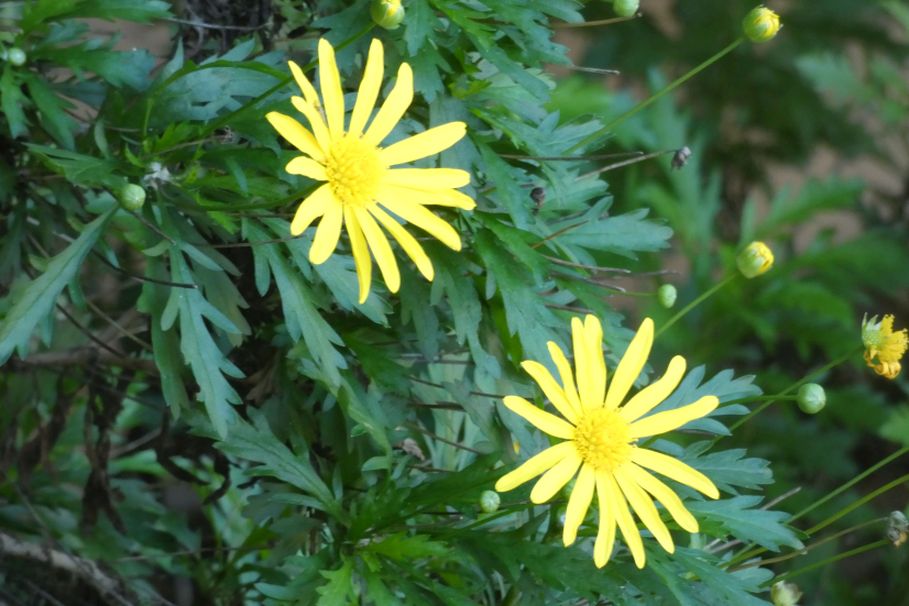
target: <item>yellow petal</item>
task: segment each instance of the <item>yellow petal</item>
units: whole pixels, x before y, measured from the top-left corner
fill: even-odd
[[[320,38],[318,45],[320,87],[329,130],[334,139],[343,136],[344,126],[345,103],[339,74],[335,58],[334,50],[329,42],[325,38]]]
[[[719,492],[711,480],[688,465],[674,458],[659,452],[643,448],[634,448],[631,457],[632,462],[663,475],[673,480],[691,487],[712,498],[719,498]]]
[[[323,165],[310,158],[303,156],[297,156],[287,163],[285,170],[289,173],[304,176],[317,181],[327,181],[327,176]]]
[[[629,429],[629,437],[633,439],[651,436],[671,431],[691,421],[702,417],[708,414],[718,406],[718,399],[714,396],[704,396],[694,403],[671,410],[662,412],[649,416],[630,424]]]
[[[579,317],[572,318],[572,337],[574,353],[577,383],[581,403],[584,408],[597,408],[602,405],[606,379],[605,374],[605,366],[602,353],[602,331],[599,321],[593,315],[587,315],[588,322],[583,322]]]
[[[549,341],[547,347],[551,357],[559,373],[562,383],[564,392],[569,403],[579,414],[582,410],[582,408],[574,381],[572,370],[570,365],[562,350],[555,342]]]
[[[305,101],[315,108],[319,108],[320,104],[318,96],[315,89],[309,80],[304,74],[299,66],[294,61],[289,61],[288,64],[294,78],[304,97]]]
[[[378,146],[393,129],[411,104],[413,97],[413,75],[410,66],[406,63],[402,63],[399,68],[396,81],[392,90],[363,136],[365,142]]]
[[[315,237],[309,252],[309,261],[315,265],[319,265],[328,259],[336,248],[339,240],[343,219],[342,206],[338,204],[330,204],[327,209],[317,229]]]
[[[466,124],[462,122],[449,122],[397,142],[380,150],[380,158],[386,166],[393,166],[432,156],[452,146],[466,135]]]
[[[372,205],[369,209],[369,211],[395,239],[415,264],[420,272],[427,280],[432,281],[434,277],[434,271],[432,263],[422,247],[417,240],[398,223],[394,218],[389,215],[377,205]]]
[[[448,247],[456,251],[461,250],[461,242],[459,234],[453,227],[424,207],[401,200],[384,198],[380,191],[379,202],[388,209],[406,221],[425,231],[439,240]]]
[[[634,463],[627,463],[624,467],[630,478],[662,504],[683,530],[694,533],[698,531],[699,527],[697,520],[684,506],[681,500],[671,488],[648,472]]]
[[[440,189],[430,190],[394,185],[384,184],[382,189],[386,196],[420,205],[426,205],[452,207],[468,210],[472,210],[476,205],[475,201],[468,196],[454,189]]]
[[[657,540],[664,550],[673,554],[675,547],[670,532],[661,518],[653,502],[643,489],[639,487],[632,476],[626,473],[624,469],[620,467],[614,471],[614,476],[620,488],[631,508]]]
[[[653,342],[653,321],[649,318],[645,318],[616,368],[606,396],[605,407],[609,409],[614,409],[620,404],[639,375],[645,364]]]
[[[530,497],[532,502],[536,504],[544,503],[550,499],[573,478],[577,470],[581,463],[581,459],[576,451],[569,454],[561,461],[541,476],[532,489]]]
[[[336,204],[328,184],[324,184],[317,189],[305,199],[301,202],[296,211],[290,227],[291,235],[297,236],[304,232],[315,219],[322,216],[331,205]]]
[[[359,285],[359,304],[364,304],[369,294],[371,281],[372,263],[367,245],[359,222],[352,206],[344,206],[343,213],[347,231],[349,236]]]
[[[534,380],[539,386],[547,398],[554,406],[566,419],[572,423],[576,423],[578,415],[576,411],[566,398],[565,393],[548,370],[541,364],[535,361],[529,360],[522,362],[521,366]]]
[[[588,465],[583,465],[571,493],[567,506],[563,531],[563,544],[567,547],[574,543],[577,536],[577,532],[585,517],[593,497],[595,484],[595,471]]]
[[[433,190],[461,187],[470,184],[470,173],[459,169],[443,168],[398,168],[388,170],[383,177],[383,185],[397,186],[414,189]]]
[[[607,564],[613,552],[616,530],[616,521],[613,506],[605,486],[600,478],[601,473],[596,473],[599,515],[599,526],[594,548],[594,563],[600,569]]]
[[[360,135],[366,123],[374,108],[381,85],[384,69],[384,50],[381,41],[377,39],[372,39],[370,46],[367,60],[350,121],[348,131],[351,135],[356,136]]]
[[[331,149],[331,139],[329,132],[321,115],[317,109],[302,98],[294,95],[291,99],[292,105],[305,116],[310,125],[313,134],[320,148],[326,153]]]
[[[670,362],[665,373],[659,380],[655,381],[643,389],[630,399],[619,411],[620,416],[627,422],[633,422],[661,403],[675,390],[682,378],[686,369],[686,360],[680,356],[675,356]]]
[[[636,566],[640,569],[644,567],[646,560],[643,544],[640,534],[626,502],[615,480],[611,474],[606,472],[598,472],[597,477],[598,490],[605,491],[612,506],[616,520],[625,542],[631,552]]]
[[[266,118],[279,134],[292,145],[300,151],[318,161],[324,161],[324,154],[313,134],[296,120],[289,116],[274,111],[266,114]]]
[[[592,375],[590,388],[592,392],[591,398],[600,403],[604,400],[607,375],[602,343],[603,339],[603,333],[602,326],[598,318],[589,313],[585,318],[585,333],[588,351],[587,355]]]
[[[531,458],[514,470],[501,477],[495,484],[495,491],[502,492],[511,490],[548,470],[571,454],[576,452],[574,445],[566,441],[550,447]]]
[[[400,289],[400,275],[397,263],[387,238],[366,209],[358,208],[356,214],[370,249],[378,264],[384,280],[390,292],[395,293]]]
[[[572,440],[574,433],[574,427],[563,419],[542,410],[523,398],[518,396],[509,395],[502,399],[506,407],[525,419],[539,429],[552,436],[568,440]]]

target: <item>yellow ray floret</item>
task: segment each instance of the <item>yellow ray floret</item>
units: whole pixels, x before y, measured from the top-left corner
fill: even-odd
[[[547,344],[562,384],[542,364],[528,360],[521,364],[563,418],[545,411],[520,396],[505,396],[504,405],[539,429],[562,441],[538,454],[498,480],[495,490],[508,491],[540,475],[530,494],[533,503],[545,503],[577,476],[568,500],[562,539],[566,546],[572,545],[596,493],[598,498],[599,524],[594,547],[594,562],[600,568],[610,560],[618,528],[638,568],[645,566],[645,552],[635,515],[666,552],[675,551],[671,534],[654,503],[658,500],[677,524],[688,532],[697,532],[698,523],[670,487],[650,473],[655,472],[715,499],[720,493],[708,477],[673,457],[637,445],[636,440],[669,432],[712,412],[720,402],[711,394],[687,405],[648,415],[678,387],[686,368],[684,357],[675,356],[662,376],[621,405],[648,359],[653,340],[653,321],[645,319],[616,368],[609,387],[602,347],[602,326],[597,318],[589,314],[583,321],[575,317],[572,322],[574,373],[562,350],[554,343]]]
[[[413,73],[408,63],[401,64],[393,88],[378,111],[374,112],[382,83],[384,56],[382,42],[373,39],[357,96],[345,129],[346,108],[341,80],[332,46],[322,38],[318,44],[319,93],[296,63],[289,62],[291,72],[303,95],[292,97],[293,106],[307,119],[310,129],[291,117],[274,111],[265,116],[282,137],[302,154],[288,162],[285,171],[324,183],[299,204],[290,226],[291,235],[300,235],[318,218],[319,222],[308,258],[314,265],[325,262],[337,248],[342,228],[346,228],[359,282],[359,302],[364,303],[370,292],[373,257],[390,292],[398,292],[401,276],[386,231],[429,281],[434,277],[433,267],[421,244],[401,224],[411,223],[456,251],[461,249],[460,235],[450,225],[426,207],[439,206],[473,210],[475,201],[455,189],[470,184],[469,172],[448,168],[395,168],[434,155],[456,144],[467,133],[464,122],[446,123],[383,147],[382,143],[405,114],[413,99]]]

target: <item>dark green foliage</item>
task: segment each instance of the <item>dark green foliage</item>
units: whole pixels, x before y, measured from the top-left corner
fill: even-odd
[[[813,362],[850,349],[858,312],[906,287],[905,217],[891,224],[869,207],[859,215],[868,230],[851,240],[799,233],[819,212],[854,210],[866,184],[837,175],[775,194],[766,205],[729,193],[738,180],[760,186],[765,158],[802,159],[819,138],[843,151],[878,150],[849,120],[827,123],[859,103],[878,103],[888,125],[902,122],[906,89],[892,82],[904,50],[872,22],[800,6],[786,26],[806,32],[760,59],[742,49],[695,82],[687,112],[667,97],[617,131],[588,142],[589,135],[631,105],[628,98],[575,78],[555,82],[545,68],[570,62],[553,22],[579,23],[599,9],[567,0],[411,1],[399,30],[370,29],[368,2],[274,2],[274,13],[252,32],[241,22],[192,26],[194,6],[135,0],[41,0],[0,8],[0,46],[26,49],[26,64],[0,63],[0,362],[0,534],[100,563],[121,603],[175,602],[174,579],[188,580],[194,604],[352,604],[765,604],[771,570],[728,565],[740,541],[796,554],[803,537],[759,493],[779,494],[796,481],[797,451],[818,456],[817,467],[842,480],[857,470],[843,450],[859,439],[838,427],[817,428],[790,418],[751,421],[774,440],[750,439],[750,452],[723,442],[762,393],[746,372],[767,372],[772,394]],[[649,295],[645,270],[662,268],[670,247],[690,259],[690,272],[678,278],[680,308],[732,267],[737,246],[755,237],[778,243],[775,270],[752,283],[739,280],[659,337],[638,388],[659,377],[669,356],[679,352],[690,361],[685,379],[656,411],[672,410],[710,394],[722,401],[715,413],[652,445],[708,475],[725,494],[714,502],[670,481],[701,525],[691,536],[667,519],[678,547],[669,555],[644,531],[648,567],[638,571],[621,539],[606,569],[591,563],[597,516],[592,510],[571,549],[560,545],[566,491],[546,506],[529,504],[530,484],[502,495],[498,510],[486,514],[478,501],[504,472],[550,445],[546,437],[503,407],[500,396],[519,393],[544,404],[519,362],[531,358],[548,364],[548,340],[570,351],[570,317],[592,312],[601,318],[610,373],[645,313],[631,296]],[[436,273],[429,284],[400,253],[403,287],[393,295],[376,279],[367,303],[357,304],[357,280],[346,235],[334,257],[316,267],[307,260],[313,229],[290,239],[288,221],[315,183],[283,171],[290,154],[263,117],[269,111],[293,112],[288,98],[297,92],[284,61],[293,57],[311,76],[320,35],[334,43],[346,92],[354,90],[371,36],[385,44],[386,82],[404,60],[414,68],[416,99],[391,139],[456,119],[468,123],[468,138],[440,155],[440,165],[468,170],[475,212],[438,211],[463,237],[459,253],[423,239]],[[686,35],[691,44],[668,46],[652,27],[635,22],[609,29],[598,50],[622,47],[628,72],[668,56],[683,65],[713,51],[716,35]],[[891,411],[864,386],[828,388],[832,418],[897,440],[906,423],[905,407]],[[150,49],[124,50],[92,29],[89,17],[169,26],[172,40],[159,67]],[[586,154],[615,152],[614,143],[655,152],[690,145],[695,154],[684,170],[670,172],[666,158],[613,173]],[[736,33],[737,6],[711,2],[678,15],[683,27]],[[762,123],[772,136],[742,154],[710,117],[729,104],[736,124]],[[866,80],[840,55],[825,53],[828,26],[877,52]],[[67,597],[64,581],[105,603],[90,578],[72,570],[48,590],[58,601]],[[135,209],[120,208],[116,199],[126,183],[141,185],[148,198]],[[797,107],[790,113],[762,106],[781,80],[793,85],[774,104]],[[842,401],[865,398],[874,414],[850,416]],[[197,33],[209,29],[238,36],[224,46]],[[783,481],[775,484],[767,459],[782,459]],[[645,82],[656,90],[667,80],[654,70]],[[658,327],[672,313],[653,305]],[[0,554],[0,575],[18,571]],[[634,287],[615,284],[622,277],[639,277]]]

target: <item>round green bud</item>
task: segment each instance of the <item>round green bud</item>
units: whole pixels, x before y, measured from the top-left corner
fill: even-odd
[[[25,52],[21,48],[13,47],[7,50],[7,61],[14,66],[21,66],[25,64],[27,60],[27,56]]]
[[[405,10],[401,4],[401,0],[373,0],[370,9],[371,17],[376,24],[385,29],[391,30],[396,29],[405,18]]]
[[[614,0],[613,8],[617,15],[624,17],[632,17],[638,12],[640,3],[639,0]]]
[[[774,262],[774,255],[768,246],[762,242],[758,241],[754,241],[741,251],[737,257],[736,261],[738,268],[745,278],[751,279],[768,271],[772,266]]]
[[[779,581],[771,587],[771,599],[774,606],[797,606],[798,602],[802,595],[802,593],[796,584],[783,581]]]
[[[132,211],[137,211],[141,209],[144,204],[146,197],[146,191],[140,186],[132,183],[128,183],[119,190],[118,195],[118,200],[120,204],[124,209]]]
[[[657,298],[659,302],[664,308],[668,309],[673,307],[677,299],[677,290],[675,286],[671,284],[662,284],[657,291]]]
[[[751,10],[745,17],[742,24],[744,34],[750,41],[758,43],[765,42],[775,37],[781,27],[779,15],[770,9],[763,6],[759,6]]]
[[[500,497],[498,493],[492,490],[487,490],[481,493],[479,501],[481,510],[486,513],[494,513],[499,508],[500,502]]]
[[[821,385],[814,383],[808,383],[801,386],[797,393],[797,402],[800,409],[807,414],[816,414],[822,410],[826,404],[826,394],[824,389]]]

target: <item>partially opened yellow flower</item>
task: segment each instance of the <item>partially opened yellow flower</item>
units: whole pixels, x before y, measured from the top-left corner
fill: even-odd
[[[344,96],[332,46],[322,38],[318,46],[321,97],[296,63],[289,62],[290,69],[304,97],[292,96],[293,106],[304,115],[310,125],[311,131],[291,117],[277,112],[268,113],[266,118],[283,137],[303,154],[291,160],[286,167],[287,172],[326,182],[300,203],[291,224],[291,235],[299,235],[317,219],[321,217],[309,254],[311,263],[320,264],[327,260],[338,246],[342,225],[346,225],[358,276],[361,304],[368,298],[372,268],[370,253],[374,256],[386,284],[391,292],[397,292],[400,286],[399,268],[383,228],[391,234],[426,279],[433,280],[433,266],[421,245],[389,212],[427,232],[455,251],[461,249],[461,240],[454,228],[425,207],[430,205],[454,207],[469,210],[476,206],[472,198],[454,189],[469,184],[471,176],[466,171],[447,168],[392,168],[435,154],[452,146],[466,134],[464,122],[449,122],[384,147],[380,146],[407,110],[413,98],[413,75],[409,64],[402,63],[394,86],[378,112],[372,116],[383,79],[383,46],[379,40],[372,40],[363,77],[346,129]]]
[[[672,489],[650,472],[656,472],[717,499],[718,489],[706,476],[671,456],[636,445],[637,440],[671,431],[716,409],[719,399],[711,395],[675,409],[646,416],[676,389],[687,367],[684,358],[675,355],[663,376],[637,393],[627,403],[622,403],[646,362],[653,342],[653,321],[646,317],[619,363],[607,391],[607,374],[602,348],[602,329],[598,318],[588,314],[583,323],[578,317],[572,320],[575,373],[559,346],[549,341],[549,352],[561,378],[561,386],[542,364],[528,360],[521,364],[565,420],[541,409],[519,396],[505,396],[504,405],[549,435],[565,440],[539,453],[497,481],[496,490],[508,491],[542,474],[531,491],[531,500],[537,504],[547,502],[578,474],[568,502],[562,537],[566,547],[574,542],[595,493],[598,497],[599,525],[594,547],[595,566],[604,567],[611,555],[618,526],[638,568],[646,564],[643,544],[633,512],[667,552],[675,551],[672,538],[653,501],[657,499],[684,530],[696,532],[699,525]]]
[[[864,356],[867,365],[879,375],[892,380],[898,376],[901,370],[901,365],[900,361],[909,346],[909,335],[905,328],[898,331],[893,331],[894,316],[887,313],[879,323],[875,315],[869,320],[866,315],[862,323],[862,338],[865,349]]]

